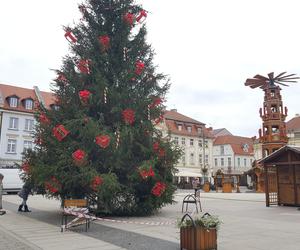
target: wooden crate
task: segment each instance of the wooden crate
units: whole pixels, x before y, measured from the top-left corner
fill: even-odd
[[[206,192],[210,192],[210,184],[209,183],[205,183],[203,186],[203,191]]]
[[[231,183],[223,183],[222,189],[223,193],[232,193],[232,187]]]
[[[186,250],[212,250],[217,249],[217,230],[215,229],[206,229],[198,226],[194,227],[195,226],[191,226],[189,227],[184,227],[180,228],[180,244],[181,250],[185,249]]]

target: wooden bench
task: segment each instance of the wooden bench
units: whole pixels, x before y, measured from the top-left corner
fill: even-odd
[[[70,227],[77,226],[85,224],[85,229],[87,232],[87,230],[90,226],[90,222],[91,220],[88,215],[88,201],[85,199],[66,199],[64,200],[63,201],[63,207],[61,228],[61,232]],[[72,221],[68,223],[68,216],[71,216],[75,217]]]

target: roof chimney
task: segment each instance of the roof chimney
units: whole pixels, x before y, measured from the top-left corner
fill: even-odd
[[[297,114],[296,112],[295,117],[299,117],[300,116],[298,112]]]
[[[38,87],[39,86],[35,86],[33,87],[38,100],[40,104],[43,104],[41,105],[45,106],[45,103]]]
[[[176,112],[177,112],[177,109],[172,109],[169,111]]]

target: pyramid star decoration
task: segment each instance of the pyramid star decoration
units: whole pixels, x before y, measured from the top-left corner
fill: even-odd
[[[288,86],[287,82],[288,83],[297,83],[297,80],[300,78],[295,75],[297,74],[287,74],[287,72],[283,72],[274,77],[274,72],[272,72],[268,74],[268,77],[263,76],[258,74],[256,75],[252,78],[248,78],[245,83],[245,86],[248,86],[252,88],[256,88],[259,87],[263,89],[267,87],[272,87],[276,86],[275,84],[283,85],[284,86]]]

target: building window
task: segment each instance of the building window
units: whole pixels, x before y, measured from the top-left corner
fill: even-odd
[[[215,166],[218,166],[218,159],[216,158],[214,159],[215,163]]]
[[[194,165],[194,154],[192,152],[190,155],[190,164],[193,165]]]
[[[208,155],[205,155],[205,163],[208,164]]]
[[[221,158],[221,166],[224,166],[224,158]]]
[[[231,159],[232,158],[228,157],[228,167],[231,167]]]
[[[17,141],[14,139],[8,139],[7,149],[7,153],[16,153],[16,145]]]
[[[18,98],[16,97],[10,97],[9,100],[9,106],[12,107],[17,107],[18,105]]]
[[[294,135],[295,140],[296,139],[300,139],[300,132],[295,132]]]
[[[178,137],[174,137],[174,141],[177,146],[178,144]]]
[[[247,165],[247,161],[248,160],[244,159],[244,167],[248,166]]]
[[[181,144],[184,145],[185,145],[185,138],[181,138]]]
[[[203,162],[202,158],[202,154],[199,154],[199,164],[202,164],[202,160]]]
[[[224,145],[221,145],[220,148],[220,154],[223,155],[224,155]]]
[[[34,120],[30,119],[25,119],[25,130],[28,131],[33,131],[34,129]]]
[[[198,140],[198,146],[201,147],[202,147],[202,140]]]
[[[240,158],[237,158],[238,162],[238,167],[240,167]]]
[[[25,109],[30,110],[34,109],[33,108],[33,100],[29,99],[26,99],[25,102]]]
[[[194,139],[190,139],[190,146],[193,146],[194,144]]]
[[[181,131],[182,131],[182,125],[178,125],[178,130]]]
[[[32,149],[32,141],[24,140],[24,151],[28,149]]]
[[[198,134],[202,134],[202,128],[200,127],[197,129],[198,133]]]
[[[252,166],[253,160],[254,159],[250,159],[250,166]]]
[[[192,131],[192,127],[188,126],[187,129],[190,134]]]
[[[209,141],[205,140],[205,147],[208,148],[208,142]]]
[[[10,117],[9,124],[9,129],[18,129],[18,118],[12,117]]]

